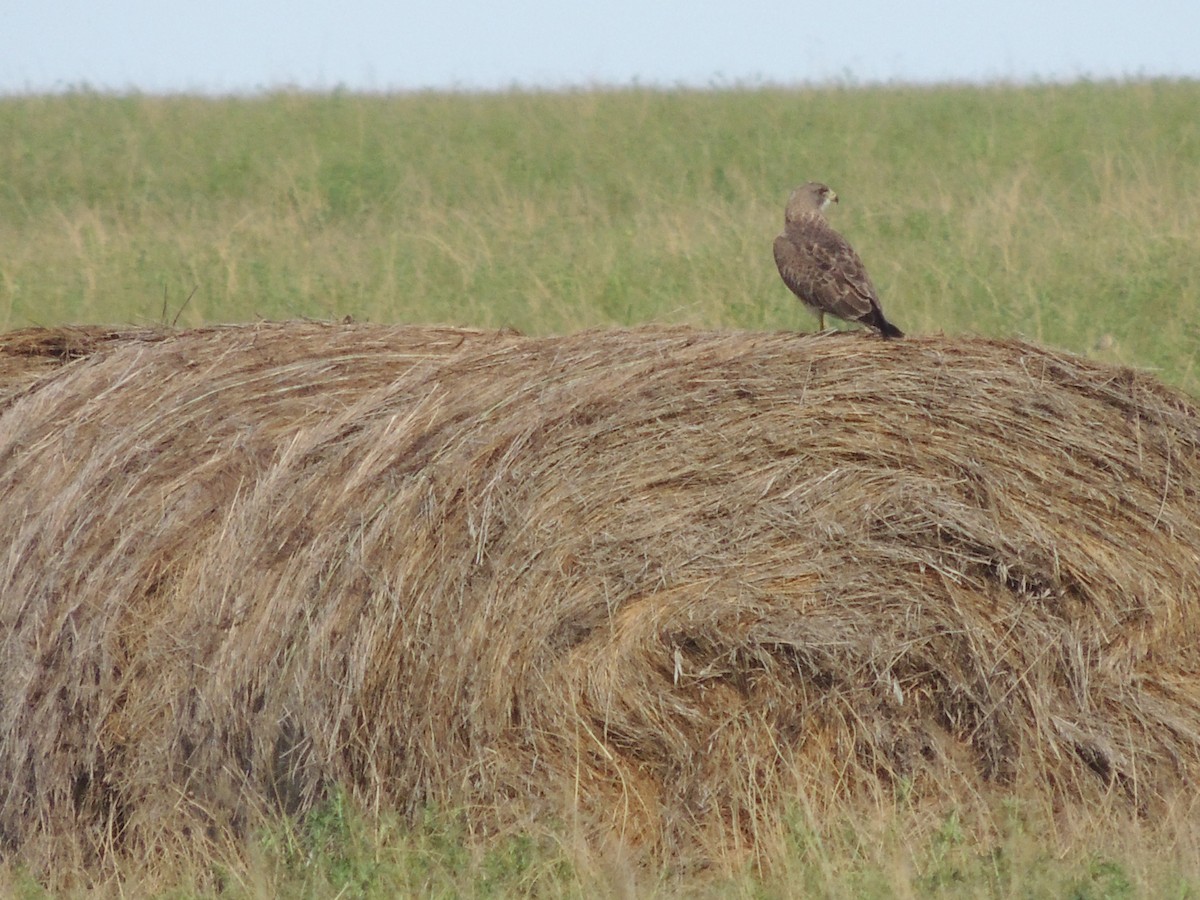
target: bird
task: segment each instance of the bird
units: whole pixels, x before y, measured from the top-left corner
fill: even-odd
[[[903,332],[885,319],[876,291],[859,256],[847,240],[828,223],[823,211],[829,204],[838,202],[838,194],[820,182],[809,182],[793,190],[786,206],[784,231],[776,237],[773,246],[775,260],[783,282],[809,308],[818,315],[820,330],[824,330],[825,315],[863,324],[877,332],[885,339],[903,337]]]

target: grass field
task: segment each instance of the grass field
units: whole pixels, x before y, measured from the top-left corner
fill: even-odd
[[[1135,825],[1121,838],[1101,823],[1076,829],[1071,840],[1059,843],[1046,836],[1055,827],[1046,817],[1029,815],[1016,804],[1003,811],[993,832],[982,840],[952,812],[938,823],[907,812],[902,803],[870,820],[806,823],[798,816],[789,841],[792,855],[766,870],[749,863],[743,871],[721,874],[640,871],[588,855],[581,846],[551,829],[494,840],[484,850],[453,817],[430,815],[415,827],[392,815],[371,820],[337,796],[300,823],[285,823],[260,833],[244,861],[214,860],[204,869],[179,869],[167,864],[114,873],[81,896],[268,898],[535,897],[672,897],[861,900],[893,898],[1069,898],[1073,900],[1118,900],[1195,897],[1200,889],[1194,836],[1183,836]],[[53,896],[24,874],[0,865],[0,891],[5,897],[39,900]]]
[[[536,334],[652,321],[753,329],[811,329],[815,324],[780,283],[769,249],[790,187],[811,177],[831,183],[843,199],[832,220],[860,250],[890,318],[907,331],[1022,336],[1103,359],[1153,369],[1166,380],[1200,396],[1200,117],[1200,84],[1155,82],[1014,88],[857,89],[386,96],[281,94],[247,99],[112,97],[88,94],[0,98],[0,329],[73,322],[198,324],[298,317],[510,327]],[[957,896],[1186,897],[1200,893],[1200,852],[1186,826],[1177,845],[1154,833],[1064,830],[1061,842],[1047,839],[1051,815],[1017,810],[985,841],[949,811],[942,821],[912,823],[900,805],[872,822],[796,826],[794,858],[721,878],[674,873],[627,875],[580,859],[570,839],[539,833],[475,851],[449,818],[412,829],[393,820],[367,821],[336,800],[307,821],[264,832],[252,869],[184,873],[184,883],[131,881],[131,892],[232,896],[591,895],[597,890],[747,896]],[[0,868],[0,893],[43,896],[21,873]]]
[[[178,318],[180,325],[300,316],[513,327],[533,334],[654,321],[759,329],[810,329],[814,324],[777,279],[770,249],[790,186],[813,177],[831,183],[843,199],[833,218],[865,258],[891,318],[907,331],[1015,335],[1159,371],[1166,380],[1200,393],[1200,276],[1193,261],[1200,256],[1200,84],[1155,82],[1014,88],[861,89],[386,96],[281,94],[249,99],[110,97],[87,94],[0,99],[0,328],[71,322],[144,322]]]

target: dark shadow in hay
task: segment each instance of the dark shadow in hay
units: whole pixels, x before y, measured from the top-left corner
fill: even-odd
[[[45,367],[0,405],[0,568],[5,666],[0,676],[0,840],[37,870],[93,864],[115,849],[179,851],[242,833],[263,811],[304,811],[336,782],[368,804],[462,809],[481,832],[548,816],[649,852],[715,861],[773,841],[788,810],[889,797],[899,784],[918,803],[1033,792],[1058,809],[1115,796],[1137,812],[1177,803],[1200,768],[1195,604],[1200,594],[1200,422],[1189,400],[1144,376],[1014,342],[840,338],[654,328],[539,339],[459,330],[298,324],[219,329],[101,343],[76,360]]]

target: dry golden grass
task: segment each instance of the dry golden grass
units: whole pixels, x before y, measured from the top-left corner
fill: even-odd
[[[44,878],[94,873],[122,856],[182,858],[238,842],[263,813],[302,812],[339,785],[368,808],[459,809],[479,835],[548,819],[565,822],[587,847],[720,870],[777,858],[796,809],[810,820],[893,806],[898,792],[917,809],[987,812],[1020,795],[1065,823],[1107,808],[1132,817],[1186,816],[1200,761],[1196,602],[1200,595],[1200,418],[1189,399],[1146,376],[1015,341],[916,339],[885,343],[861,334],[808,335],[649,328],[545,338],[466,330],[296,323],[176,332],[25,332],[0,338],[0,588],[5,664],[0,679],[0,831],[6,852]]]

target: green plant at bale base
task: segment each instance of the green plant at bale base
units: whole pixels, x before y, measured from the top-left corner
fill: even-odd
[[[13,900],[48,900],[54,896],[25,871],[21,869],[6,871],[0,867],[0,895]]]
[[[310,812],[303,820],[288,857],[289,862],[294,869],[301,872],[307,870],[320,872],[337,892],[364,893],[378,877],[379,866],[371,849],[361,818],[350,813],[344,793],[338,791],[330,798]]]
[[[1183,863],[1167,850],[1170,839],[1142,835],[1128,843],[1114,843],[1110,834],[1103,850],[1095,849],[1096,837],[1081,834],[1066,840],[1051,839],[1054,826],[1047,816],[1030,812],[1017,798],[1003,802],[988,827],[953,809],[939,820],[931,821],[898,799],[895,809],[875,817],[814,822],[806,814],[794,813],[788,821],[785,859],[775,861],[771,873],[749,870],[713,891],[712,896],[783,898],[800,896],[841,900],[880,900],[887,898],[1070,898],[1074,900],[1122,900],[1134,897],[1195,897],[1200,891],[1200,867],[1196,859]]]
[[[1122,900],[1139,895],[1120,863],[1099,857],[1064,863],[1047,852],[1028,858],[1013,859],[1010,845],[1002,843],[988,852],[981,852],[962,839],[961,834],[946,841],[948,835],[941,835],[930,848],[927,866],[915,883],[920,897],[980,897],[1039,896],[1071,898],[1075,900]]]
[[[1047,840],[1043,822],[1025,815],[1016,801],[1003,812],[1000,829],[991,839],[979,840],[957,810],[936,822],[926,822],[900,807],[875,819],[858,818],[814,823],[798,813],[787,822],[784,858],[771,860],[769,871],[748,863],[742,871],[724,876],[710,869],[643,871],[618,879],[594,860],[580,867],[588,852],[555,827],[488,840],[470,837],[459,818],[429,809],[412,825],[392,813],[373,816],[360,812],[344,793],[337,793],[299,820],[279,820],[262,827],[246,858],[213,862],[203,871],[117,873],[115,878],[69,896],[104,897],[119,894],[175,900],[257,900],[261,898],[389,898],[403,896],[446,898],[639,896],[648,897],[749,898],[775,900],[798,897],[838,900],[887,900],[893,898],[1068,898],[1072,900],[1123,900],[1135,897],[1186,898],[1200,896],[1200,868],[1172,861],[1162,846],[1146,838],[1100,852],[1077,841],[1058,847]],[[53,896],[20,871],[0,866],[0,896],[36,900]]]
[[[482,849],[469,838],[459,818],[427,810],[415,826],[402,825],[393,814],[369,817],[356,810],[343,792],[338,791],[299,821],[284,821],[264,830],[259,837],[258,881],[263,881],[280,896],[311,897],[371,897],[420,896],[435,897],[584,896],[572,864],[556,845],[522,834],[499,839]]]
[[[1120,863],[1102,858],[1096,858],[1089,865],[1084,878],[1077,880],[1071,887],[1070,896],[1079,900],[1120,900],[1138,895],[1130,879]]]

